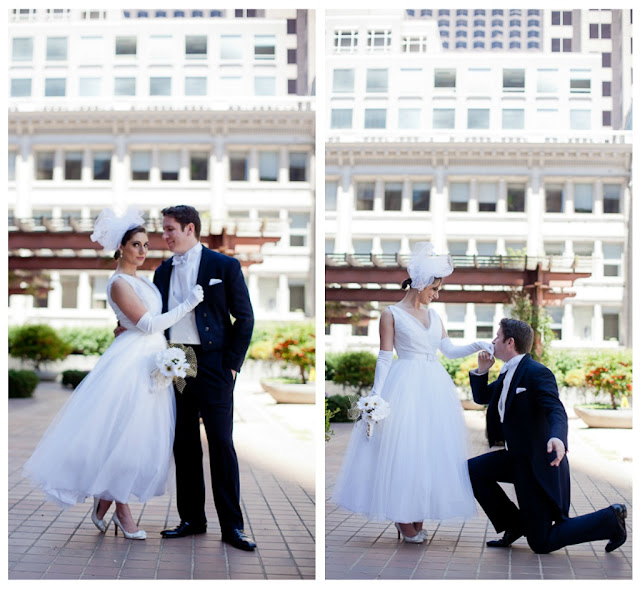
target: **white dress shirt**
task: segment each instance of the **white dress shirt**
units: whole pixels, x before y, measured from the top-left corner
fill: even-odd
[[[525,353],[514,357],[504,364],[500,371],[500,374],[506,373],[504,379],[500,398],[498,404],[498,410],[502,424],[504,421],[504,417],[506,401],[511,383],[516,370],[520,362],[525,355]]]
[[[169,289],[168,304],[168,309],[171,310],[186,300],[196,283],[202,255],[202,244],[198,243],[182,255],[174,255],[174,259]],[[186,344],[197,345],[201,343],[197,328],[194,309],[192,310],[170,328],[169,333],[171,342]]]

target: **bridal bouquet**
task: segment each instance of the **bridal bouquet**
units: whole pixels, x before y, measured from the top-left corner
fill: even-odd
[[[390,413],[390,407],[389,403],[377,395],[360,398],[354,408],[357,413],[356,421],[363,420],[367,425],[366,433],[369,438],[372,436],[374,425],[378,422],[386,418]]]
[[[156,387],[166,387],[173,381],[179,392],[182,393],[186,384],[185,378],[189,376],[194,377],[197,373],[197,360],[194,352],[192,348],[178,344],[169,344],[169,347],[156,355],[156,366],[151,375]]]

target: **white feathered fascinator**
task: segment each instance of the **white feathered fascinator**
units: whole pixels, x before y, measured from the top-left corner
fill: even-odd
[[[436,255],[434,252],[434,246],[429,242],[417,242],[414,246],[410,261],[409,262],[407,268],[411,281],[411,288],[417,289],[420,292],[437,278],[443,278],[449,276],[453,271],[453,263],[450,255]]]
[[[94,224],[94,231],[90,237],[92,241],[97,242],[102,246],[104,250],[111,251],[116,250],[121,242],[124,235],[128,230],[138,226],[144,226],[144,220],[140,210],[133,208],[129,208],[123,216],[117,216],[115,212],[111,209],[104,209],[99,215]]]

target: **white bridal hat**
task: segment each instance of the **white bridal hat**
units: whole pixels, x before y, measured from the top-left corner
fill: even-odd
[[[92,241],[97,242],[102,246],[104,250],[113,251],[117,249],[127,231],[137,226],[144,226],[144,219],[140,211],[135,208],[129,208],[123,216],[117,216],[115,212],[111,209],[104,209],[99,215],[94,224],[94,231],[90,237]]]
[[[433,243],[427,242],[417,242],[414,246],[411,257],[407,267],[408,272],[411,279],[411,288],[417,289],[420,292],[437,278],[443,278],[449,276],[453,271],[453,263],[450,255],[435,255]]]

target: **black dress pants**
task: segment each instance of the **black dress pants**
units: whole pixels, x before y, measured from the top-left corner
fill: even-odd
[[[482,455],[469,460],[469,473],[475,497],[484,510],[498,533],[507,530],[524,533],[532,550],[537,553],[548,553],[569,545],[592,541],[610,539],[614,536],[617,530],[617,521],[614,510],[610,507],[588,514],[573,518],[563,517],[559,509],[535,478],[530,462],[526,457],[512,456],[506,449]],[[510,500],[498,482],[514,483],[519,508]]]
[[[206,523],[205,504],[205,488],[203,466],[203,454],[200,432],[200,416],[204,424],[209,448],[209,458],[214,501],[221,529],[243,528],[243,519],[240,506],[239,473],[237,458],[232,439],[233,417],[233,392],[235,381],[230,370],[222,366],[222,355],[218,352],[203,352],[194,346],[198,362],[197,377],[186,379],[187,384],[182,393],[176,391],[176,426],[174,446],[176,473],[177,506],[181,520],[196,523]]]

